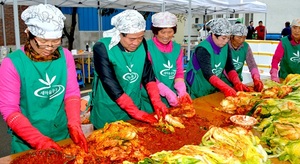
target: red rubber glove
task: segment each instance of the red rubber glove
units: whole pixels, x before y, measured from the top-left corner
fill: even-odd
[[[278,76],[278,70],[275,68],[273,68],[270,70],[271,80],[276,82],[279,83],[280,83],[280,80]]]
[[[168,112],[168,110],[165,104],[162,102],[160,97],[158,88],[156,82],[150,82],[146,84],[146,89],[148,93],[149,97],[154,108],[156,114],[158,118],[159,121],[161,117],[164,118],[165,118],[165,116]]]
[[[88,152],[88,148],[86,139],[83,132],[82,133],[80,118],[80,112],[81,102],[80,97],[76,96],[70,96],[72,97],[68,97],[65,101],[65,109],[68,121],[68,127],[71,139],[72,139],[74,143],[78,145],[86,152]]]
[[[165,97],[171,106],[177,106],[178,104],[178,99],[176,94],[168,87],[164,84],[160,82],[158,82],[157,85],[159,89],[159,92],[161,96]]]
[[[146,122],[152,124],[157,123],[158,120],[152,115],[144,111],[138,109],[137,107],[132,100],[128,95],[124,93],[116,100],[116,103],[124,110],[133,118],[140,121]]]
[[[217,88],[222,92],[224,93],[225,97],[232,96],[236,96],[236,91],[232,88],[219,78],[215,75],[214,75],[210,77],[209,81],[213,86]]]
[[[251,75],[253,80],[254,86],[254,90],[257,92],[261,92],[263,88],[263,84],[261,80],[260,81],[260,76],[259,72],[257,68],[253,68],[251,71]]]
[[[9,115],[6,120],[8,126],[20,137],[25,141],[30,144],[30,146],[34,149],[40,150],[41,149],[52,149],[61,150],[60,146],[54,141],[50,138],[42,134],[37,128],[33,127],[29,120],[22,114],[18,112],[14,112]]]
[[[233,83],[234,87],[235,90],[238,91],[243,91],[248,92],[251,90],[248,87],[241,82],[237,73],[235,70],[231,70],[228,74],[228,76],[229,80]]]
[[[254,90],[257,92],[261,92],[264,86],[261,80],[259,79],[255,78],[253,79],[254,85]]]

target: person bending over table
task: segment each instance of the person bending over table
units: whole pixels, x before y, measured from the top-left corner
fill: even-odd
[[[102,128],[105,124],[119,120],[128,120],[132,118],[141,121],[152,124],[157,122],[157,120],[152,114],[153,110],[148,110],[141,108],[141,84],[145,87],[148,93],[155,112],[159,118],[165,116],[168,112],[166,105],[161,101],[153,70],[150,62],[146,55],[147,55],[147,46],[146,41],[144,38],[146,23],[143,16],[137,10],[125,10],[112,18],[111,23],[114,27],[114,28],[103,33],[104,38],[100,39],[93,47],[94,57],[95,76],[93,81],[93,85],[90,103],[92,106],[90,119],[96,129]]]
[[[25,45],[19,49],[9,54],[3,61],[0,68],[0,110],[4,120],[12,131],[12,147],[11,152],[16,153],[31,149],[61,149],[55,141],[59,141],[71,137],[72,140],[87,152],[88,151],[86,139],[81,129],[80,114],[80,93],[73,56],[69,50],[61,47],[61,38],[65,17],[59,9],[52,5],[48,4],[39,4],[41,5],[29,6],[20,16],[27,26],[25,31],[27,38]]]
[[[157,82],[160,94],[164,103],[169,106],[178,106],[178,100],[182,101],[186,99],[192,104],[192,100],[186,90],[186,86],[184,80],[183,57],[183,52],[180,45],[172,40],[177,30],[177,17],[173,14],[167,11],[157,13],[152,16],[152,27],[151,27],[154,37],[147,41],[148,49],[148,57],[152,64],[153,69],[157,79]],[[147,94],[145,90],[143,90],[142,95],[143,100],[143,104],[145,107],[152,108],[149,103],[149,99]]]
[[[232,34],[228,43],[230,48],[234,67],[238,74],[241,81],[243,80],[242,75],[243,68],[245,61],[246,61],[252,77],[254,85],[254,90],[258,92],[260,92],[263,88],[263,84],[261,80],[260,79],[260,75],[255,61],[253,55],[251,48],[247,42],[245,42],[245,41],[248,31],[246,26],[242,24],[234,24],[232,27]],[[232,86],[232,83],[228,81],[228,77],[225,71],[220,78],[229,85]]]
[[[193,99],[213,93],[219,90],[225,94],[225,96],[236,96],[236,91],[249,91],[249,88],[241,82],[232,62],[232,58],[230,49],[227,44],[230,38],[231,32],[231,26],[228,20],[224,18],[219,18],[214,20],[213,21],[211,27],[211,34],[208,38],[197,45],[193,54],[191,58],[188,63],[185,76],[189,92],[192,98]],[[234,88],[232,88],[223,81],[220,78],[224,69],[227,74],[230,82],[232,82]]]

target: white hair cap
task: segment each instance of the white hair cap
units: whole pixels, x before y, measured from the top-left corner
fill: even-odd
[[[54,39],[61,38],[64,25],[64,21],[66,18],[59,9],[52,5],[48,4],[40,4],[38,5],[30,6],[25,10],[22,12],[21,17],[22,19],[28,27],[29,31],[34,35],[45,39]]]
[[[298,17],[296,20],[295,18],[292,22],[291,26],[300,26],[300,19]]]
[[[229,21],[225,18],[218,18],[214,20],[213,19],[213,23],[212,21],[210,28],[211,26],[211,31],[213,34],[220,35],[231,35],[231,25]]]
[[[231,32],[232,30],[232,35],[239,36],[247,36],[248,30],[246,26],[242,24],[234,24],[232,27],[232,28]]]
[[[152,22],[154,27],[159,27],[163,28],[174,27],[177,25],[177,17],[173,14],[167,11],[165,12],[161,12],[157,13],[152,16]]]
[[[111,21],[111,25],[115,26],[113,29],[106,31],[103,33],[103,37],[111,37],[111,41],[109,45],[109,49],[116,45],[120,42],[120,35],[121,33],[130,34],[139,33],[137,32],[145,31],[146,27],[146,22],[144,18],[138,11],[134,10],[128,9],[112,17]]]

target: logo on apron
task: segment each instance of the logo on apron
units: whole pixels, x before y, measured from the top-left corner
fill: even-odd
[[[221,64],[221,62],[218,64],[213,65],[216,67],[212,69],[212,73],[216,75],[217,76],[219,76],[222,72],[223,69],[221,68],[219,68]]]
[[[129,72],[123,75],[123,79],[130,82],[130,83],[134,83],[139,77],[140,76],[136,73],[131,71],[133,70],[132,69],[134,65],[132,64],[131,63],[130,67],[126,66]]]
[[[41,83],[47,85],[44,87],[42,87],[36,90],[35,89],[34,95],[38,97],[45,98],[49,98],[49,100],[50,100],[58,96],[64,92],[65,88],[63,85],[56,85],[52,86],[52,83],[55,81],[56,77],[57,76],[55,76],[50,79],[47,73],[46,74],[46,81],[42,79],[39,79],[39,80]]]
[[[240,70],[238,69],[242,68],[243,64],[243,62],[239,62],[239,57],[238,55],[236,59],[233,59],[233,63],[235,68],[235,70]]]
[[[294,57],[292,57],[291,56],[290,61],[297,63],[299,63],[300,62],[300,58],[299,51],[298,49],[297,53],[293,53]]]
[[[168,59],[168,63],[167,64],[163,64],[163,65],[166,69],[161,70],[160,73],[162,76],[168,76],[169,79],[174,79],[176,72],[176,70],[172,69],[173,67],[173,63],[172,65]]]

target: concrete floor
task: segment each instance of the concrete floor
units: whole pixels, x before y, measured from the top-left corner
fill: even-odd
[[[1,117],[0,120],[0,158],[5,156],[10,155],[10,148],[11,138],[10,134],[7,133],[8,128],[5,122]],[[84,88],[81,87],[81,95],[82,97],[87,95],[91,88],[91,83],[86,83]]]

